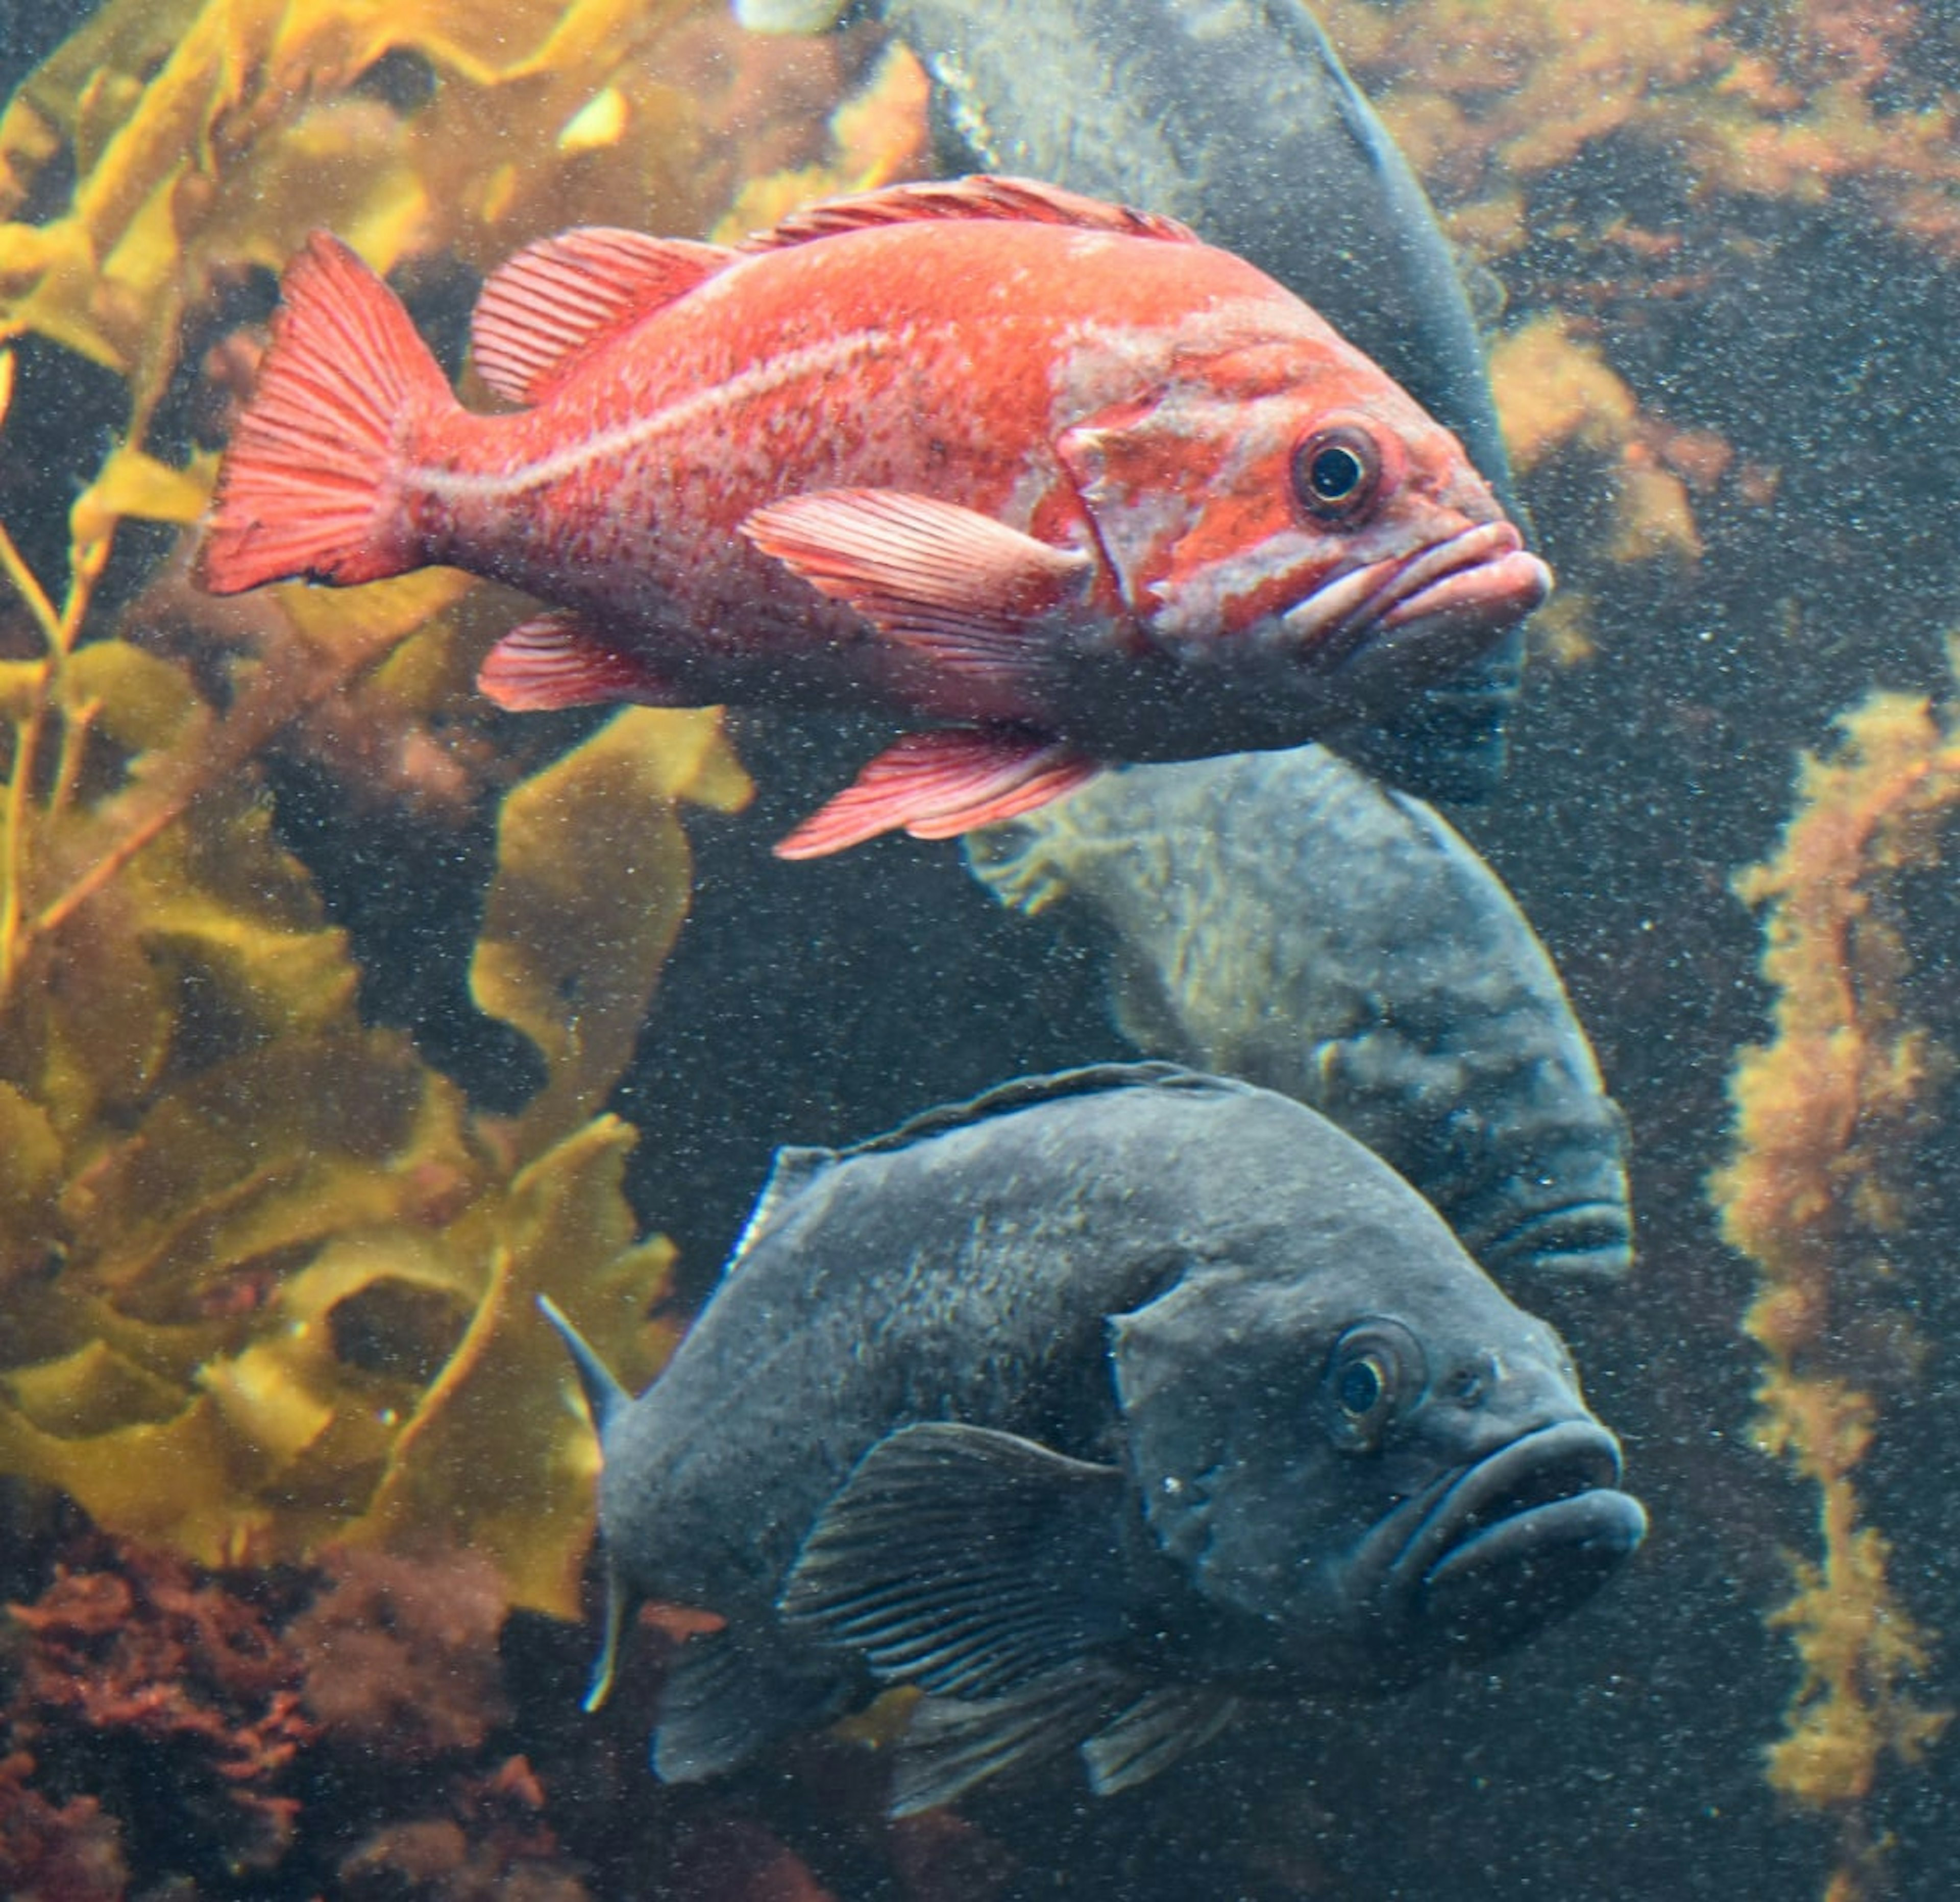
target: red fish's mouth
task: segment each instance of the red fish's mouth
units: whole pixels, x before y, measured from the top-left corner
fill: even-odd
[[[1385,658],[1405,659],[1411,649],[1419,650],[1425,672],[1443,672],[1482,650],[1491,640],[1542,604],[1553,584],[1548,566],[1524,548],[1517,530],[1507,521],[1477,526],[1408,556],[1368,565],[1326,585],[1285,616],[1288,628],[1300,636],[1317,667],[1341,670],[1365,655],[1370,664]]]

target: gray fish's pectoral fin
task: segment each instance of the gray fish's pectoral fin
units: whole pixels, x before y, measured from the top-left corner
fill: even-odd
[[[789,1655],[768,1638],[732,1627],[689,1639],[663,1686],[653,1748],[653,1768],[664,1783],[693,1782],[733,1770],[786,1732],[818,1725],[842,1712],[851,1689],[851,1673],[828,1662]]]
[[[1080,1746],[1091,1788],[1099,1795],[1110,1795],[1153,1778],[1188,1751],[1201,1745],[1221,1731],[1236,1714],[1239,1700],[1227,1692],[1204,1686],[1180,1684],[1157,1687],[1131,1705]]]
[[[991,1699],[1072,1665],[1125,1633],[1118,1525],[1128,1484],[1118,1468],[1077,1462],[1013,1434],[956,1423],[905,1427],[873,1446],[819,1517],[791,1572],[778,1607],[792,1630],[856,1652],[880,1681],[916,1684],[936,1697]]]
[[[1083,1661],[1042,1676],[999,1697],[976,1700],[928,1697],[920,1704],[897,1751],[889,1809],[893,1818],[902,1818],[955,1801],[975,1784],[1010,1767],[1025,1767],[1077,1746],[1123,1697],[1129,1681],[1115,1668],[1093,1661]]]

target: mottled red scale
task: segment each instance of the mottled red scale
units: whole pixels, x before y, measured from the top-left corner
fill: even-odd
[[[1500,519],[1459,449],[1405,394],[1276,284],[1172,222],[1023,180],[980,179],[893,189],[811,208],[733,253],[616,231],[569,232],[520,253],[487,285],[475,329],[481,369],[495,388],[533,405],[518,415],[479,417],[461,410],[390,293],[343,246],[317,237],[287,275],[285,313],[224,467],[203,561],[207,584],[227,592],[295,575],[342,584],[444,561],[526,588],[552,608],[492,657],[482,684],[507,705],[543,707],[597,698],[883,706],[957,731],[892,749],[844,799],[841,822],[799,829],[800,852],[900,825],[935,836],[1062,790],[1102,759],[1185,755],[1306,739],[1342,711],[1314,663],[1319,626],[1338,622],[1347,652],[1370,612],[1361,580],[1424,561],[1458,645],[1499,632],[1542,596],[1545,573]],[[1302,518],[1290,465],[1302,433],[1335,411],[1382,437],[1387,463],[1415,474],[1379,486],[1366,519],[1338,526]],[[1396,609],[1398,650],[1421,622],[1425,597],[1407,589]]]

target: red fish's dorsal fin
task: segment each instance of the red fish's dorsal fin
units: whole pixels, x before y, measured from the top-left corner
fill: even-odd
[[[950,180],[902,184],[822,202],[792,214],[771,230],[746,238],[740,248],[745,251],[772,250],[874,226],[918,221],[967,220],[1036,222],[1176,243],[1200,243],[1190,228],[1175,219],[1088,196],[1042,181],[998,175],[976,174]]]
[[[533,243],[515,254],[486,279],[472,318],[472,352],[477,371],[495,391],[511,400],[532,405],[548,398],[592,348],[725,268],[738,254],[724,247],[683,240],[664,240],[619,228],[579,227]]]

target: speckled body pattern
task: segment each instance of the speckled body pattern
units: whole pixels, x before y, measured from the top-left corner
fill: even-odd
[[[954,674],[873,638],[851,609],[825,600],[737,533],[755,509],[778,498],[842,486],[895,488],[960,504],[1093,561],[1075,638],[1080,660],[1138,665],[1150,645],[1176,653],[1249,631],[1343,566],[1402,552],[1497,514],[1452,438],[1298,301],[1241,260],[1206,246],[1007,220],[894,224],[747,256],[638,323],[558,396],[515,418],[449,414],[407,444],[399,481],[425,557],[496,576],[630,639],[655,670],[699,699],[882,701],[943,718],[1055,719],[1020,685]],[[1308,422],[1334,407],[1362,412],[1404,440],[1426,479],[1357,539],[1300,520],[1287,460]],[[1078,735],[1098,709],[1069,706],[1065,725]],[[1092,514],[1067,454],[1090,477]]]
[[[1624,1124],[1548,955],[1500,879],[1457,832],[1421,802],[1383,788],[1324,747],[1139,768],[1105,776],[1035,813],[972,835],[966,848],[976,874],[1006,902],[1090,926],[1109,947],[1112,1000],[1119,1028],[1141,1051],[1234,1075],[1307,1102],[1369,1146],[1428,1197],[1483,1267],[1520,1298],[1543,1295],[1547,1281],[1624,1276],[1632,1258]]]
[[[389,294],[349,255],[320,240],[288,276],[289,310],[221,479],[205,576],[222,592],[294,574],[344,583],[441,562],[514,584],[572,617],[619,664],[594,698],[884,705],[934,721],[1020,725],[1105,758],[1176,757],[1301,739],[1372,698],[1395,698],[1412,650],[1421,674],[1458,666],[1542,596],[1544,579],[1451,435],[1298,300],[1250,266],[1168,223],[1019,182],[979,180],[837,202],[734,254],[695,246],[679,281],[596,329],[520,414],[478,416],[456,405]],[[989,598],[959,612],[1006,627],[1006,641],[975,662],[876,628],[858,589],[832,589],[749,539],[770,504],[865,490],[958,510],[1008,533]],[[1334,520],[1303,504],[1295,456],[1328,425],[1351,425],[1374,445],[1367,505]],[[1503,575],[1470,603],[1451,581],[1403,614],[1382,594],[1427,554],[1431,571]],[[521,304],[522,258],[485,290],[485,307]],[[352,507],[366,485],[371,513],[329,535],[307,518]],[[1395,686],[1376,679],[1376,647],[1393,650]],[[951,557],[947,573],[987,566],[985,552]]]

